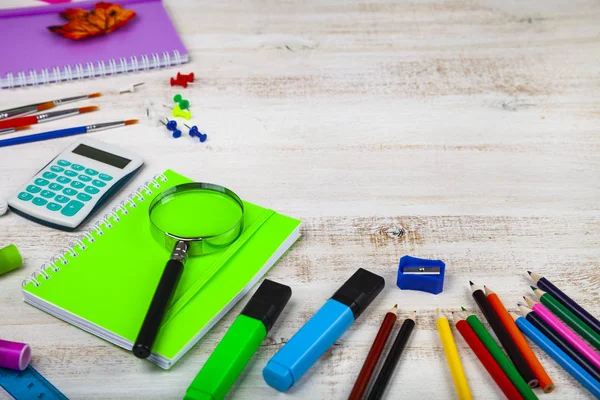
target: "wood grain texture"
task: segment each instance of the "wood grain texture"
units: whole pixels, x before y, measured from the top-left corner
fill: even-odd
[[[101,112],[34,127],[32,133],[80,123],[143,117],[143,97],[167,104],[176,92],[191,101],[195,124],[210,137],[203,146],[186,137],[173,141],[163,129],[143,125],[93,134],[95,138],[130,148],[145,158],[147,167],[123,192],[128,192],[167,167],[200,180],[225,184],[246,199],[303,220],[303,237],[267,276],[293,286],[293,299],[230,394],[233,399],[285,398],[342,399],[348,395],[385,312],[397,302],[404,316],[417,309],[417,328],[403,356],[386,398],[456,398],[433,318],[436,306],[448,313],[462,306],[476,308],[469,294],[468,279],[490,286],[511,308],[528,290],[527,268],[542,272],[597,316],[600,312],[600,111],[600,3],[593,0],[557,1],[476,0],[380,1],[164,1],[194,61],[178,70],[196,73],[195,87],[176,91],[166,84],[176,69],[0,92],[0,108],[99,90],[107,95],[87,104],[100,104]],[[169,372],[139,360],[124,351],[23,303],[19,282],[80,234],[51,231],[10,214],[0,217],[0,246],[14,242],[24,255],[24,268],[0,277],[0,337],[32,344],[35,366],[71,399],[179,399],[244,304],[240,304]],[[385,276],[387,288],[371,307],[286,396],[266,387],[260,373],[266,362],[359,266]],[[0,190],[6,197],[73,140],[65,139],[0,149]],[[443,259],[448,266],[444,293],[435,296],[395,288],[397,261],[403,254]],[[500,399],[502,395],[459,335],[455,337],[476,399]],[[592,396],[535,346],[534,349],[558,387],[543,399],[588,399]],[[145,80],[141,94],[115,95],[119,87]],[[35,1],[3,0],[0,6],[35,5]]]

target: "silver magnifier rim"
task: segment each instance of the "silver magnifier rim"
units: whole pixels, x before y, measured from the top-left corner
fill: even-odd
[[[169,250],[173,250],[176,244],[182,241],[187,243],[188,247],[187,254],[193,256],[206,254],[220,250],[234,242],[241,234],[243,230],[244,210],[244,206],[242,200],[232,191],[222,186],[210,183],[196,182],[177,185],[157,195],[152,201],[149,206],[148,215],[153,236]],[[177,194],[188,191],[196,191],[198,190],[205,190],[217,192],[225,195],[234,200],[241,210],[241,216],[237,222],[224,232],[213,236],[193,237],[183,237],[164,231],[157,226],[152,218],[152,213],[155,207],[163,203],[163,201]]]

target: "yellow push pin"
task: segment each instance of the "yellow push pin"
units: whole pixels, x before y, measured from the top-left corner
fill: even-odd
[[[191,112],[188,108],[188,110],[182,110],[179,105],[178,105],[174,107],[172,111],[172,116],[176,118],[177,117],[181,117],[187,120],[190,120],[191,116]]]

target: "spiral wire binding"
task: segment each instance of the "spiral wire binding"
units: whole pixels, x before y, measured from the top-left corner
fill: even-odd
[[[84,66],[80,63],[73,65],[66,65],[62,67],[56,66],[49,68],[43,68],[39,71],[31,70],[28,72],[22,71],[14,73],[7,73],[5,77],[5,83],[0,78],[0,88],[12,88],[24,86],[34,86],[62,81],[69,81],[90,78],[97,76],[115,75],[120,73],[135,72],[142,70],[146,70],[155,69],[182,64],[188,60],[187,55],[183,57],[177,49],[172,52],[152,53],[148,55],[135,56],[131,56],[128,63],[126,58],[122,57],[118,59],[110,59],[106,61],[88,62]]]
[[[101,218],[89,229],[69,244],[69,247],[62,249],[48,261],[43,264],[21,283],[23,287],[32,282],[36,287],[40,286],[40,281],[37,279],[41,276],[45,281],[52,277],[48,272],[49,268],[54,274],[62,269],[58,266],[67,266],[71,261],[65,256],[68,255],[73,258],[77,257],[81,252],[86,250],[90,245],[96,242],[98,236],[103,236],[106,229],[112,229],[114,225],[122,220],[123,216],[128,215],[130,211],[127,206],[133,209],[137,207],[136,199],[139,201],[145,201],[144,194],[149,195],[153,193],[152,188],[159,189],[162,183],[167,182],[168,178],[163,174],[159,174],[154,177],[140,186],[110,211]]]

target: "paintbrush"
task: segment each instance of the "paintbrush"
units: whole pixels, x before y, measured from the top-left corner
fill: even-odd
[[[96,106],[85,107],[51,112],[30,116],[14,118],[4,120],[0,120],[0,129],[15,128],[26,125],[30,125],[53,120],[79,114],[95,111],[99,108]]]

